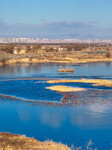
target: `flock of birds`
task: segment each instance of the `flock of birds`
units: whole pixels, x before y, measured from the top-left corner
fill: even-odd
[[[85,91],[73,92],[57,92],[62,95],[63,95],[63,98],[59,101],[54,101],[56,100],[51,101],[45,100],[29,100],[25,99],[27,100],[21,98],[12,96],[0,94],[1,97],[6,97],[4,98],[16,100],[18,101],[29,102],[32,107],[32,105],[36,106],[36,105],[44,107],[46,106],[51,107],[64,107],[68,106],[73,107],[77,107],[83,105],[81,106],[87,105],[91,105],[97,103],[101,105],[106,104],[104,105],[108,105],[112,104],[112,90],[93,89],[86,89]],[[14,79],[17,80],[36,80],[36,77],[35,79],[31,78],[33,79]],[[47,92],[47,90],[44,91]],[[42,99],[44,98],[42,97],[41,97]],[[9,81],[8,79],[7,81]],[[49,92],[48,93],[49,95]]]

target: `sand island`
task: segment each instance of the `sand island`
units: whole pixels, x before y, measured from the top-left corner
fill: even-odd
[[[73,80],[65,79],[60,80],[62,79],[58,80],[49,80],[45,82],[53,84],[51,83],[71,83],[69,82],[73,83],[71,82],[76,83],[90,83],[94,85],[92,86],[99,86],[112,87],[112,80],[96,79],[71,79]]]
[[[49,89],[54,91],[63,92],[73,92],[84,91],[86,89],[80,88],[75,88],[66,86],[62,86],[61,85],[57,86],[46,87],[46,89]]]

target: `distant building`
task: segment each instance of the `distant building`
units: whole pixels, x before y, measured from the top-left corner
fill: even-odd
[[[16,46],[13,51],[13,54],[18,54],[18,51]]]
[[[13,50],[13,54],[18,54],[18,51],[17,50]]]

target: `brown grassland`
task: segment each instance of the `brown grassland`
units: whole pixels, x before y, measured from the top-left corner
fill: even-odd
[[[70,148],[65,145],[64,145],[60,143],[56,143],[52,141],[41,142],[33,138],[29,138],[21,135],[12,134],[8,133],[0,133],[0,150],[70,150]]]

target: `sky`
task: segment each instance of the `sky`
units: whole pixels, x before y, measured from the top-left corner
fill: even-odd
[[[112,11],[112,0],[0,0],[0,37],[29,37],[50,38],[61,38],[59,39],[66,38],[73,38],[84,39],[95,38],[108,39],[112,39],[112,17],[111,19]]]

